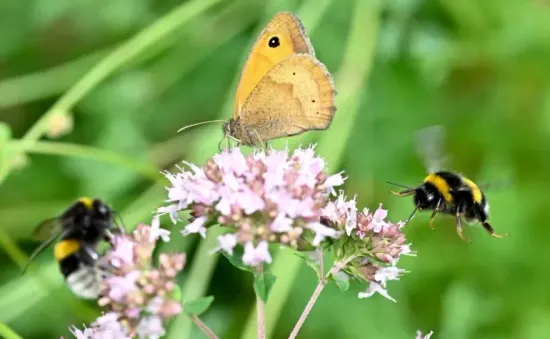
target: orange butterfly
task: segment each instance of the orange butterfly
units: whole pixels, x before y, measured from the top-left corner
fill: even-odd
[[[224,124],[224,133],[248,146],[252,146],[268,140],[299,134],[309,130],[323,130],[329,127],[335,112],[334,98],[336,93],[331,75],[323,64],[315,58],[314,50],[302,24],[297,16],[289,12],[280,12],[274,16],[261,33],[253,46],[245,63],[236,94],[233,118]]]

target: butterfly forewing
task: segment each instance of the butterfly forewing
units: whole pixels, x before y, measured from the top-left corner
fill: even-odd
[[[314,55],[314,50],[302,24],[297,16],[289,12],[280,12],[273,17],[260,34],[250,51],[247,59],[244,65],[236,95],[234,111],[234,118],[237,119],[240,115],[240,110],[250,94],[267,72],[287,57],[294,54],[307,54]]]

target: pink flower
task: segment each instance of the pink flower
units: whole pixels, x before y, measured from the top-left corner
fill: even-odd
[[[150,234],[150,241],[153,242],[160,238],[165,242],[168,242],[170,239],[170,231],[160,228],[160,224],[159,217],[155,216],[152,221],[151,225]]]
[[[71,330],[77,337],[102,339],[125,338],[136,333],[141,337],[155,338],[163,335],[162,321],[166,320],[181,312],[180,300],[176,300],[173,293],[176,285],[175,279],[178,272],[182,270],[185,262],[185,255],[176,253],[172,254],[160,253],[158,260],[158,268],[153,265],[152,256],[156,241],[158,237],[150,237],[156,230],[146,225],[138,225],[137,229],[131,234],[116,235],[114,241],[114,247],[99,258],[98,266],[103,267],[109,267],[108,274],[102,281],[102,287],[98,303],[110,312],[96,320],[91,327],[82,331],[75,329]],[[118,264],[109,266],[110,262]]]
[[[342,191],[337,198],[337,200],[329,202],[323,210],[323,216],[327,218],[334,223],[344,225],[345,231],[348,236],[351,234],[352,230],[356,228],[357,224],[357,211],[355,197],[348,201]]]
[[[235,235],[233,234],[228,234],[230,233],[219,236],[218,237],[219,249],[220,249],[231,255],[233,254],[233,250],[236,245],[237,245],[237,239]]]
[[[136,283],[141,274],[139,271],[132,271],[122,276],[111,276],[105,279],[106,283],[111,286],[107,294],[109,298],[113,300],[118,302],[122,301],[124,297],[138,289]]]
[[[312,245],[314,246],[318,246],[325,238],[326,237],[337,238],[340,236],[340,232],[339,232],[332,228],[328,227],[324,225],[319,222],[315,222],[311,223],[307,223],[306,228],[311,229],[315,234],[314,241],[313,239]]]
[[[101,316],[94,322],[90,328],[85,328],[83,332],[74,327],[69,330],[74,334],[77,339],[130,339],[128,332],[122,325],[119,321],[119,314],[112,312],[105,314]]]
[[[153,316],[149,317],[145,317],[141,319],[137,328],[137,333],[140,338],[144,338],[155,339],[159,338],[165,334],[165,330],[162,324],[161,318],[157,316]]]
[[[243,255],[242,260],[244,264],[252,266],[257,266],[264,262],[268,264],[272,262],[271,256],[268,250],[268,245],[266,241],[261,241],[255,249],[252,242],[248,242],[245,246]]]
[[[376,282],[370,282],[370,284],[367,290],[363,292],[359,292],[357,297],[361,299],[370,297],[376,293],[378,293],[388,299],[394,302],[398,302],[395,299],[390,296],[385,288],[378,283]]]
[[[383,227],[387,225],[387,223],[383,220],[387,217],[388,211],[383,209],[382,208],[382,204],[380,204],[378,208],[375,212],[372,219],[371,223],[373,228],[374,233],[378,233],[381,231]]]
[[[133,264],[134,260],[134,243],[129,238],[125,237],[115,237],[114,242],[114,247],[110,254],[110,264],[116,267],[120,267],[123,265]]]
[[[270,228],[274,232],[280,233],[287,232],[291,231],[292,229],[293,219],[286,217],[284,213],[279,213],[275,219],[273,221]]]
[[[402,255],[415,255],[409,244],[405,244],[406,240],[405,235],[400,231],[403,226],[400,222],[394,224],[385,220],[388,214],[387,210],[382,209],[381,203],[373,214],[366,207],[362,212],[358,213],[355,206],[355,198],[348,201],[341,192],[336,200],[328,203],[324,210],[322,223],[325,227],[346,233],[333,243],[335,253],[340,253],[336,258],[341,262],[347,262],[341,269],[351,277],[369,284],[366,291],[359,293],[359,298],[368,298],[377,292],[390,300],[395,301],[387,292],[386,285],[388,280],[398,280],[405,270],[395,267]],[[319,241],[322,236],[328,236],[328,234],[317,233],[315,241]]]
[[[206,236],[206,229],[204,225],[207,220],[207,218],[203,216],[204,217],[199,217],[197,218],[185,227],[181,232],[184,236],[191,233],[199,233],[204,239]]]
[[[298,149],[291,153],[287,150],[281,151],[271,150],[267,152],[257,151],[245,157],[238,148],[224,151],[214,156],[201,168],[188,163],[181,172],[175,174],[165,173],[171,184],[168,188],[169,201],[180,210],[188,210],[195,219],[183,229],[182,235],[197,233],[205,236],[207,226],[215,222],[228,229],[235,237],[218,238],[219,248],[230,254],[235,246],[248,246],[249,262],[267,262],[271,257],[267,251],[267,243],[279,243],[287,246],[309,248],[307,239],[313,239],[316,247],[327,236],[332,237],[339,233],[319,225],[323,211],[335,186],[342,184],[344,180],[341,173],[330,176],[324,172],[326,165],[323,159],[315,155],[314,148]],[[158,215],[167,213],[165,207],[158,210]],[[259,244],[258,248],[263,249],[266,242],[265,252],[257,249],[251,244]],[[262,259],[256,261],[257,256],[251,254],[257,252]],[[171,219],[175,219],[170,209]],[[350,224],[354,223],[350,215]],[[232,243],[236,238],[237,244]]]

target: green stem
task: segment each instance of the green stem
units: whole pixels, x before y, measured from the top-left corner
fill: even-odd
[[[23,338],[5,324],[0,322],[0,335],[2,338],[9,339],[21,339]]]
[[[221,233],[221,228],[217,227],[209,228],[207,239],[202,240],[197,250],[188,275],[182,287],[182,293],[184,301],[202,297],[206,292],[219,256],[219,253],[210,253],[216,246],[217,242],[217,238]],[[192,338],[191,333],[193,328],[192,321],[188,316],[182,314],[173,321],[166,339],[174,338],[183,339]]]
[[[121,46],[112,52],[85,75],[42,116],[25,134],[15,152],[11,152],[0,168],[0,184],[4,180],[11,170],[12,159],[16,156],[27,151],[47,130],[50,119],[57,114],[70,111],[74,105],[110,75],[151,47],[158,41],[172,33],[182,25],[222,0],[194,0],[181,5],[174,10],[140,32]]]
[[[36,141],[26,150],[31,153],[66,156],[71,157],[78,157],[116,165],[128,168],[156,182],[161,182],[163,177],[158,170],[142,162],[137,161],[133,158],[124,156],[116,152],[108,150],[82,145],[68,143],[45,141]],[[10,144],[17,147],[21,145],[22,141],[11,141]]]

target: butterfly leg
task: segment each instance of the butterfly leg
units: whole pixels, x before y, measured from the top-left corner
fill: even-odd
[[[254,134],[254,138],[256,142],[254,144],[262,145],[261,146],[266,153],[267,151],[267,141],[265,141],[265,145],[264,146],[264,142],[257,131],[254,128],[253,132]]]
[[[500,234],[496,234],[490,224],[486,221],[485,221],[481,223],[482,225],[493,238],[503,238],[509,236],[509,233]]]

